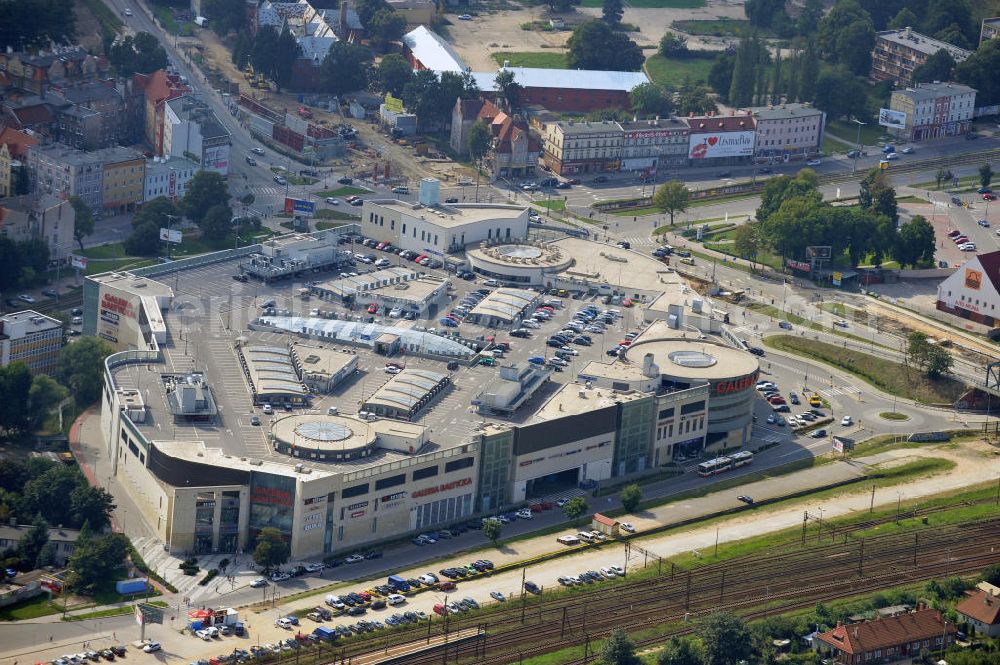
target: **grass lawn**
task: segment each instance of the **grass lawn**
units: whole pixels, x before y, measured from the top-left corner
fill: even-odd
[[[627,7],[644,8],[661,8],[692,9],[704,7],[706,4],[705,0],[629,0],[625,3]],[[602,0],[582,0],[581,5],[583,7],[598,8],[602,7]]]
[[[360,215],[350,213],[337,210],[325,209],[318,209],[314,216],[315,219],[324,220],[341,220],[356,221],[360,219]]]
[[[22,602],[0,608],[0,621],[17,621],[31,619],[62,612],[62,607],[51,600],[48,594],[43,594]]]
[[[858,124],[851,122],[839,120],[827,122],[826,130],[836,136],[853,145],[856,144],[858,133]],[[876,144],[885,133],[885,129],[880,126],[869,124],[861,127],[861,139],[864,144],[871,145]]]
[[[980,187],[978,175],[970,175],[968,176],[960,176],[958,180],[960,188],[972,187],[974,184],[974,190]],[[939,189],[936,180],[912,184],[913,188],[929,190],[932,189]],[[953,181],[942,181],[941,185],[941,189],[948,190],[953,188]]]
[[[100,0],[81,0],[82,3],[93,16],[99,22],[103,36],[113,38],[124,25],[120,17],[115,14],[106,4]]]
[[[671,27],[676,30],[687,34],[701,36],[734,37],[738,37],[751,28],[748,20],[724,18],[722,19],[698,20],[678,20],[672,22]]]
[[[568,69],[567,54],[561,51],[545,52],[508,52],[502,51],[491,54],[493,58],[501,65],[508,60],[511,67],[524,67],[558,69]]]
[[[738,254],[730,238],[719,238],[722,242],[715,242],[709,241],[703,243],[704,248],[739,258],[744,258]],[[764,265],[780,271],[782,267],[781,261],[781,257],[765,250],[760,250],[756,258],[756,263]]]
[[[880,412],[879,417],[886,420],[897,421],[902,421],[909,420],[909,416],[905,414],[897,412]]]
[[[625,217],[642,216],[659,214],[663,214],[663,211],[654,207],[638,207],[640,208],[620,209],[607,213],[613,216]]]
[[[954,402],[965,388],[961,382],[944,377],[935,381],[928,378],[917,369],[907,367],[895,361],[826,343],[788,335],[777,335],[764,338],[764,345],[775,349],[812,358],[846,371],[885,392],[926,403],[940,404]]]
[[[660,55],[654,55],[647,58],[644,68],[647,74],[653,82],[666,87],[674,88],[680,86],[686,76],[693,81],[705,83],[714,62],[714,57],[665,58]]]
[[[831,138],[826,134],[824,134],[823,143],[822,141],[821,150],[824,155],[831,155],[848,152],[851,148],[841,142]]]
[[[173,19],[171,8],[163,6],[154,6],[154,12],[160,23],[167,32],[174,35],[186,36],[192,34],[193,30],[189,23],[178,23]]]
[[[362,195],[371,193],[371,191],[365,188],[350,186],[345,186],[330,190],[319,191],[316,196],[323,197],[343,197],[353,195]]]
[[[564,211],[566,207],[565,200],[559,199],[551,199],[553,200],[534,201],[533,205],[555,211]]]

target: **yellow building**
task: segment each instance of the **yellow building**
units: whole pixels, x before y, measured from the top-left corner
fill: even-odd
[[[135,207],[143,202],[145,178],[145,162],[141,155],[130,153],[107,161],[103,164],[102,183],[102,193],[103,207],[113,213],[123,213],[133,211]]]

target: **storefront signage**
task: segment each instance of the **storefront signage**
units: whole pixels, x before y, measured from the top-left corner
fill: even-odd
[[[117,344],[118,338],[103,332],[99,333],[99,335],[102,338],[110,342]]]
[[[408,493],[405,491],[403,491],[382,497],[381,500],[382,503],[388,503],[400,500],[406,498]]]
[[[125,298],[105,293],[101,305],[101,309],[110,312],[118,313],[130,318],[135,318],[134,308],[131,302]]]
[[[292,494],[286,490],[258,485],[252,487],[250,497],[250,503],[276,505],[290,507],[292,506]]]
[[[323,525],[320,523],[312,523],[304,525],[303,530],[304,531],[309,531],[317,529],[321,527]]]
[[[364,510],[361,510],[350,513],[350,518],[354,519],[357,518],[362,517],[365,515],[366,511]]]
[[[746,157],[753,154],[755,139],[755,131],[739,131],[735,132],[720,132],[709,134],[701,133],[689,135],[689,159],[703,159],[733,157]]]
[[[369,505],[369,501],[365,501],[356,503],[347,506],[347,510],[350,511],[356,510],[367,507]]]
[[[980,290],[982,283],[982,272],[972,269],[966,268],[965,273],[965,287],[974,290]]]
[[[808,262],[799,261],[791,259],[786,259],[786,265],[791,268],[797,270],[805,272],[811,272],[811,264]]]
[[[470,485],[472,484],[472,478],[464,478],[462,479],[418,490],[411,494],[412,498],[418,498],[435,494]]]
[[[119,315],[105,310],[101,310],[101,320],[114,325],[118,325],[120,319]]]
[[[718,382],[714,386],[714,393],[717,395],[725,395],[744,391],[753,386],[756,382],[757,374],[755,373],[738,379]]]

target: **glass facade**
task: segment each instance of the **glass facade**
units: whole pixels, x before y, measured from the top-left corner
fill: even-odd
[[[219,551],[226,552],[233,552],[237,550],[238,546],[239,521],[240,517],[240,494],[238,490],[230,490],[221,492],[221,499],[219,533]]]
[[[514,430],[510,429],[499,433],[483,436],[480,451],[478,494],[476,502],[476,512],[489,512],[509,502],[510,476],[510,466],[514,445]]]
[[[648,464],[648,452],[655,423],[653,416],[654,403],[651,396],[646,398],[625,403],[620,406],[617,437],[614,453],[612,472],[616,477],[645,470]]]
[[[296,488],[295,479],[262,472],[252,471],[250,480],[249,513],[249,533],[251,546],[261,530],[270,527],[278,529],[287,539],[291,538]]]

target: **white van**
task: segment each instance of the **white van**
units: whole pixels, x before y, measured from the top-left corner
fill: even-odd
[[[333,416],[338,415],[338,407],[334,406],[330,406],[327,410],[327,414]]]
[[[590,532],[580,532],[576,535],[580,540],[585,542],[590,543],[594,542],[594,539]]]

